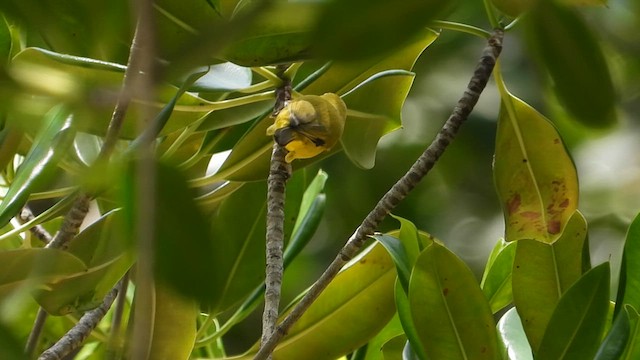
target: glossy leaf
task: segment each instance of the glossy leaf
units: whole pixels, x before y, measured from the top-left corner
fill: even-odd
[[[73,312],[89,310],[99,305],[107,294],[130,268],[135,260],[132,252],[132,248],[122,233],[122,214],[119,210],[108,213],[78,234],[69,245],[68,252],[74,255],[83,262],[86,268],[83,272],[66,276],[54,282],[49,282],[46,289],[39,290],[34,292],[34,298],[49,314],[62,315]]]
[[[578,201],[578,183],[575,167],[563,144],[559,134],[547,119],[521,100],[508,93],[503,95],[496,138],[496,145],[494,167],[494,177],[498,193],[503,209],[506,226],[505,240],[510,241],[526,238],[547,242],[552,242],[560,236],[565,225],[576,209]]]
[[[538,350],[543,336],[555,308],[562,295],[582,275],[582,251],[586,233],[586,222],[580,213],[576,212],[570,220],[561,236],[555,243],[551,244],[529,239],[518,240],[513,268],[512,279],[513,300],[520,316],[526,333],[534,353]]]
[[[599,348],[593,360],[617,360],[621,358],[630,336],[630,328],[629,317],[626,310],[618,313],[609,332]]]
[[[590,359],[595,356],[602,336],[609,306],[609,280],[610,276],[609,263],[607,262],[593,268],[586,273],[562,295],[552,315],[536,356],[536,359]]]
[[[398,274],[398,278],[405,292],[408,293],[412,265],[405,249],[402,243],[398,238],[384,234],[376,234],[371,236],[376,239],[379,243],[383,245],[395,263]]]
[[[49,111],[43,120],[47,126],[42,128],[34,140],[33,145],[20,167],[3,200],[0,204],[0,227],[6,225],[10,220],[22,207],[26,202],[29,195],[33,192],[39,190],[53,180],[58,163],[68,150],[72,143],[75,133],[73,118],[63,106],[57,106]]]
[[[491,311],[485,297],[477,283],[475,277],[467,265],[454,254],[438,243],[432,243],[418,258],[412,273],[409,291],[409,299],[413,320],[428,357],[434,359],[460,358],[473,359],[496,359],[499,355],[495,325]]]
[[[553,88],[559,100],[574,117],[584,125],[599,128],[610,126],[616,122],[614,88],[604,55],[591,30],[580,16],[574,10],[551,1],[540,1],[526,19],[525,25],[532,50],[549,73],[553,82]]]
[[[320,16],[312,35],[313,47],[313,54],[321,58],[340,60],[354,60],[389,53],[414,39],[429,22],[445,14],[454,7],[455,2],[443,0],[431,0],[427,1],[411,0],[396,2],[391,6],[386,0],[350,0],[348,1],[332,1],[327,3]]]
[[[46,288],[46,284],[71,275],[81,273],[85,271],[86,267],[82,261],[70,253],[55,249],[30,248],[32,249],[25,249],[9,250],[0,252],[0,302],[8,295],[12,292],[22,288],[29,291],[35,287],[42,287]]]
[[[243,89],[249,87],[252,82],[252,73],[249,68],[243,67],[230,63],[223,63],[221,64],[211,65],[210,67],[198,69],[199,70],[206,71],[206,74],[197,80],[194,84],[189,87],[189,91],[205,92],[226,91],[234,91]]]
[[[620,286],[622,290],[622,296],[619,296],[617,305],[622,306],[627,303],[636,309],[640,309],[640,214],[638,214],[630,225],[626,235],[623,256],[623,266],[621,267],[620,282]]]
[[[502,238],[496,245],[491,255],[484,272],[481,284],[482,289],[489,302],[492,312],[495,313],[507,306],[513,301],[512,282],[512,271],[516,250],[517,242],[506,243]]]
[[[393,263],[382,246],[377,244],[369,247],[347,265],[343,269],[305,313],[294,325],[276,348],[273,354],[274,359],[304,359],[313,360],[334,359],[358,349],[376,335],[391,319],[395,310],[393,299],[393,286],[396,276]],[[251,359],[257,350],[257,345],[243,355],[231,358],[237,360]],[[286,311],[282,316],[286,316]]]
[[[322,94],[328,92],[333,92],[341,95],[352,89],[375,74],[391,69],[410,70],[420,54],[437,38],[437,34],[429,30],[425,30],[417,40],[388,57],[371,59],[355,62],[335,63],[319,78],[308,86],[302,94]],[[273,123],[273,119],[269,115],[256,123],[235,145],[232,152],[219,171],[221,178],[238,181],[252,181],[266,178],[272,145],[272,139],[265,135],[267,127]],[[388,109],[398,109],[399,105],[390,103],[391,97],[386,97],[384,103],[366,103],[374,109],[385,109],[384,115],[388,113]],[[391,79],[399,81],[406,81],[406,76],[396,76],[377,80],[369,85],[377,91],[383,91],[378,87],[374,87],[376,82]],[[318,160],[322,155],[308,161],[293,162],[294,168],[301,167]],[[376,114],[364,107],[357,110],[370,114]],[[350,131],[350,122],[348,118],[344,132]],[[374,128],[380,124],[379,121],[372,124]],[[367,125],[356,125],[355,129],[360,128]],[[392,117],[399,120],[399,113]],[[354,92],[354,100],[359,99]],[[365,123],[370,121],[356,120]],[[350,106],[349,101],[346,106]]]
[[[499,336],[505,352],[503,359],[514,360],[533,360],[533,355],[516,308],[511,308],[499,319],[497,326]]]
[[[195,300],[183,296],[167,287],[156,283],[155,289],[154,304],[154,316],[152,336],[150,347],[149,359],[188,359],[194,346],[196,335],[196,319],[200,312],[198,304]]]

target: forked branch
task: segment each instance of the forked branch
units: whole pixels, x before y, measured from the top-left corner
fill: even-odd
[[[496,29],[490,37],[472,77],[464,93],[456,105],[453,111],[434,140],[412,166],[406,174],[395,183],[392,187],[380,200],[374,208],[366,217],[330,265],[285,319],[277,326],[276,330],[268,340],[263,342],[261,347],[254,360],[265,360],[273,351],[279,341],[317,298],[333,279],[344,265],[354,257],[364,244],[368,236],[372,235],[382,221],[409,193],[432,168],[456,135],[461,125],[468,117],[479,98],[489,79],[502,48],[503,33],[502,29]]]

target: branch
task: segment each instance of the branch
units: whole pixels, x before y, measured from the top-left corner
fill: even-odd
[[[118,292],[119,285],[116,285],[105,297],[102,304],[97,308],[87,312],[82,316],[76,325],[51,347],[41,354],[38,360],[60,360],[80,346],[105,315],[113,302]]]
[[[51,234],[41,225],[34,225],[33,227],[29,228],[29,230],[33,236],[34,236],[45,244],[51,243],[52,238]],[[18,220],[23,224],[35,219],[34,215],[29,207],[30,206],[25,205],[22,210],[22,211],[19,215]]]
[[[262,342],[266,341],[274,333],[279,313],[279,307],[281,295],[281,287],[283,275],[284,212],[286,182],[291,175],[291,166],[284,160],[288,151],[274,141],[268,182],[267,197],[266,256],[265,303],[262,321]],[[291,98],[291,81],[284,76],[285,65],[280,65],[277,69],[279,77],[283,80],[283,85],[276,90],[276,99],[274,110],[275,117],[283,109]]]
[[[467,119],[489,79],[497,58],[501,52],[502,46],[503,30],[496,29],[489,40],[465,92],[458,102],[450,116],[433,141],[402,178],[395,183],[363,221],[330,265],[295,307],[276,329],[274,333],[267,341],[263,341],[262,346],[253,360],[263,360],[271,354],[279,340],[283,337],[333,279],[344,265],[353,258],[362,247],[366,239],[373,234],[377,227],[391,210],[397,206],[431,169],[447,147],[454,138],[463,122]]]

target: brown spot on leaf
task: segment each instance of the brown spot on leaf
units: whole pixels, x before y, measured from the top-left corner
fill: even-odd
[[[521,204],[521,199],[520,194],[516,193],[507,203],[507,210],[510,215],[515,213],[519,208]]]
[[[555,143],[553,144],[559,144],[560,143],[560,139],[559,138],[555,138],[553,142]]]
[[[445,296],[449,295],[448,294],[449,289],[448,288],[444,288],[443,291],[443,295]]]
[[[528,219],[536,219],[540,218],[540,212],[532,211],[526,211],[520,213],[521,216]]]
[[[560,233],[561,228],[561,224],[560,221],[554,220],[549,222],[547,226],[547,230],[549,234],[553,234],[554,235]]]
[[[559,207],[563,208],[567,208],[569,205],[569,199],[567,198],[559,204]]]

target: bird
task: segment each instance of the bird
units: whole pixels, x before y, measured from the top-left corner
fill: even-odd
[[[343,100],[337,95],[333,93],[326,93],[320,96],[316,95],[303,95],[288,102],[277,116],[273,124],[266,129],[267,136],[273,136],[276,143],[289,151],[285,157],[285,162],[290,163],[296,159],[305,159],[315,157],[323,152],[331,150],[339,141],[342,135],[346,119],[347,107]]]

